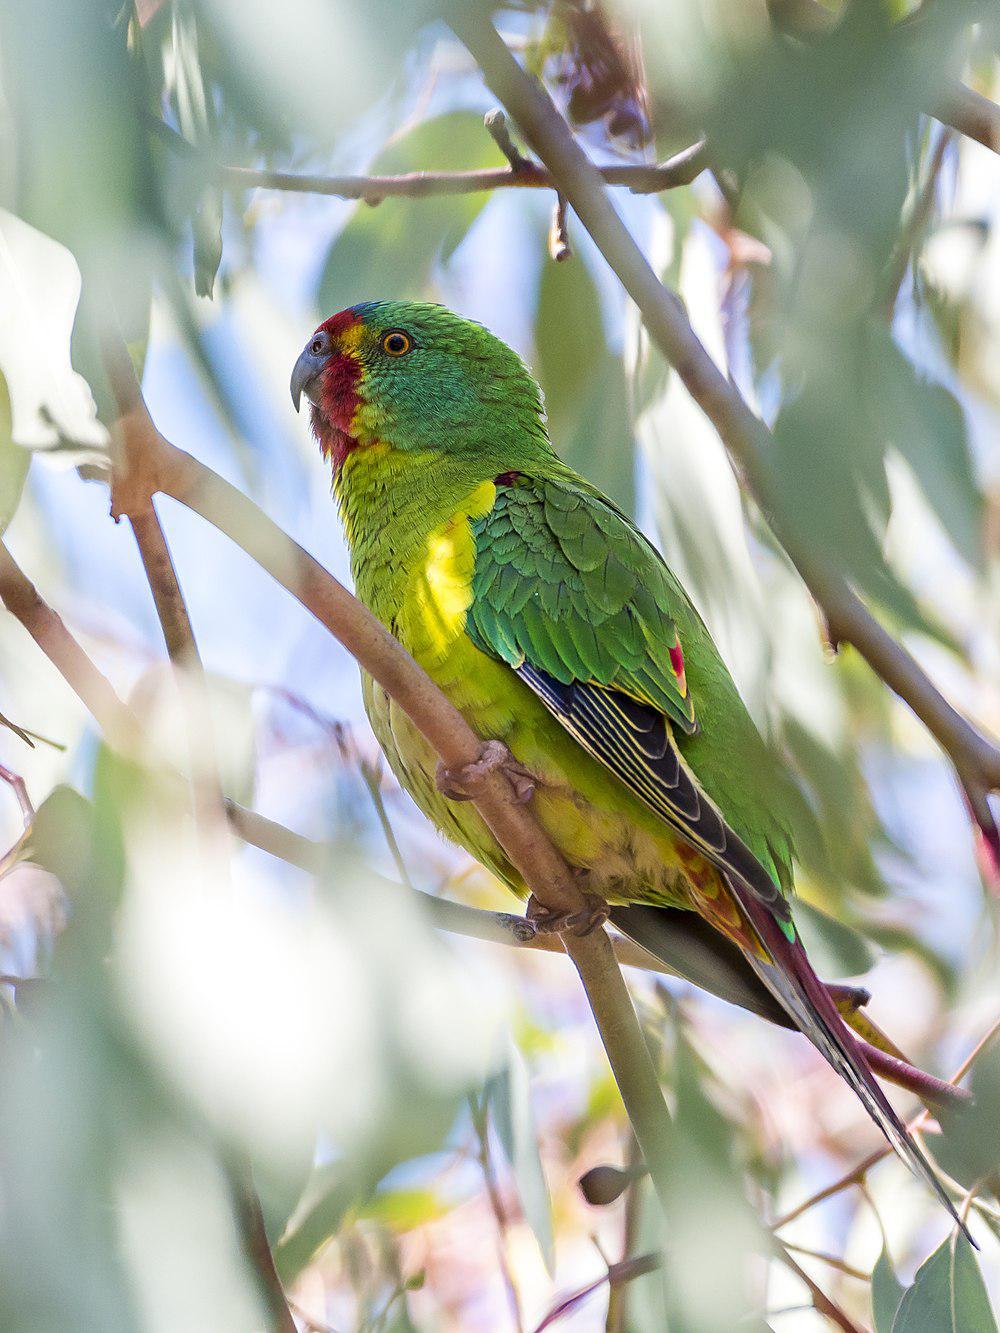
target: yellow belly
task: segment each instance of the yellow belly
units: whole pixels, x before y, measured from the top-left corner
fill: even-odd
[[[433,531],[407,572],[405,588],[386,605],[383,586],[373,576],[372,598],[366,597],[366,569],[358,570],[359,592],[374,608],[483,740],[500,739],[537,780],[532,810],[570,865],[587,874],[587,887],[613,903],[637,901],[690,906],[692,887],[700,897],[718,898],[718,875],[692,848],[678,845],[670,828],[580,747],[509,666],[481,653],[466,633],[475,551],[469,519],[489,510],[496,496],[492,483],[485,483],[470,494],[458,513]],[[438,757],[404,712],[367,676],[363,680],[365,705],[374,731],[397,778],[432,822],[523,897],[528,890],[472,804],[449,800],[437,789],[435,779]]]

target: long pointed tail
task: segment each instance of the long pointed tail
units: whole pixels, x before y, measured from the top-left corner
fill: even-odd
[[[817,977],[797,936],[790,939],[767,908],[735,890],[736,895],[752,927],[770,957],[770,962],[750,954],[747,959],[764,984],[787,1011],[795,1026],[804,1034],[851,1087],[896,1152],[929,1185],[967,1238],[975,1245],[930,1162],[894,1110],[871,1071],[853,1033],[844,1022],[822,982]]]

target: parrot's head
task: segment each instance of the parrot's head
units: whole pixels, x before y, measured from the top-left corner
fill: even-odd
[[[541,391],[517,353],[483,327],[435,304],[388,301],[359,304],[335,315],[318,326],[294,366],[290,388],[297,411],[304,394],[312,405],[312,428],[336,472],[352,451],[382,440],[395,449],[434,454],[469,453],[525,434],[547,448]]]

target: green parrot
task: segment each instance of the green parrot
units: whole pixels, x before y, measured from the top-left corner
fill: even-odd
[[[786,780],[759,734],[705,625],[658,552],[614,504],[558,458],[549,440],[540,388],[516,353],[483,327],[432,303],[373,301],[345,310],[319,325],[296,363],[291,382],[293,402],[310,399],[313,432],[330,464],[358,595],[434,680],[484,741],[483,763],[501,764],[597,905],[580,920],[550,919],[533,901],[528,907],[538,928],[585,928],[604,919],[697,983],[705,974],[704,959],[728,968],[744,1003],[803,1032],[854,1090],[887,1139],[956,1214],[929,1163],[886,1098],[831,997],[814,972],[794,926],[788,898],[793,878],[793,848],[777,796]],[[370,722],[396,776],[430,820],[523,898],[528,887],[461,788],[461,775],[444,773],[430,744],[380,686],[365,673],[362,692]]]

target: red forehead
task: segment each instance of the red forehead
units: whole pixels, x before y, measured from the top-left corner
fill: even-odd
[[[325,331],[333,338],[340,336],[350,328],[363,322],[359,314],[352,308],[348,308],[334,315],[319,325],[316,332]]]

